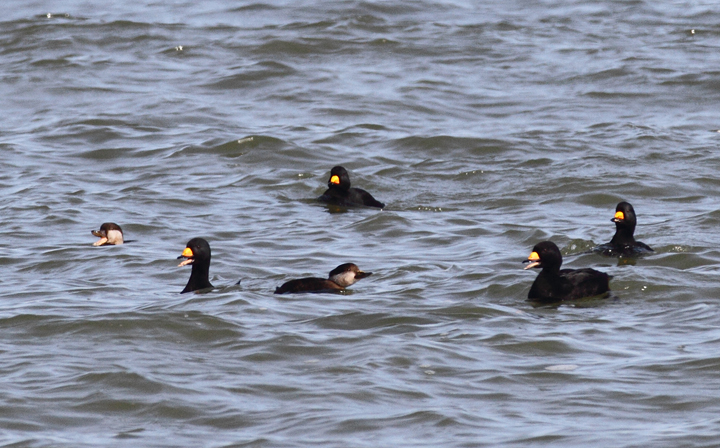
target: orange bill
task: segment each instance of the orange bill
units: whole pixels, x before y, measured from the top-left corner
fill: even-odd
[[[537,252],[533,251],[528,257],[527,262],[531,262],[524,269],[526,270],[540,265],[540,258]]]
[[[186,259],[184,260],[178,265],[179,267],[187,265],[193,263],[193,258],[192,258],[194,255],[192,251],[189,247],[186,247],[179,258],[181,258],[185,257]]]

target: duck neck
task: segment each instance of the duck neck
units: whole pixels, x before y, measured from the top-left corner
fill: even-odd
[[[563,283],[559,273],[559,268],[550,269],[544,268],[538,275],[530,290],[529,297],[536,299],[556,299],[562,296],[562,285]]]
[[[213,287],[209,280],[209,265],[203,265],[193,264],[190,278],[183,292],[209,288]]]
[[[620,246],[624,246],[631,245],[635,243],[634,235],[634,227],[619,226],[619,224],[616,229],[616,232],[612,239],[610,243],[614,245]]]
[[[540,274],[544,276],[549,278],[552,277],[559,277],[560,266],[558,265],[552,265],[550,266],[544,266]]]

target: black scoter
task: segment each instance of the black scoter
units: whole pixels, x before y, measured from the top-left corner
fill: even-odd
[[[332,270],[327,279],[311,277],[292,280],[285,283],[281,286],[276,288],[275,294],[295,293],[306,292],[329,292],[342,290],[361,279],[372,275],[372,272],[364,272],[360,270],[358,266],[352,263],[345,263]]]
[[[334,166],[331,171],[328,183],[328,189],[318,199],[318,201],[333,205],[344,206],[366,206],[384,208],[385,204],[376,200],[372,195],[363,189],[355,188],[351,188],[351,184],[348,172],[343,166]]]
[[[92,230],[91,233],[101,239],[92,244],[93,246],[112,245],[119,245],[123,244],[123,232],[119,225],[110,222],[102,224],[99,230]]]
[[[608,243],[597,246],[592,250],[606,256],[621,257],[635,257],[652,252],[654,250],[647,245],[634,239],[634,232],[637,222],[636,214],[632,205],[627,202],[621,202],[617,204],[615,216],[610,220],[616,224],[616,232],[611,241]]]
[[[545,241],[535,245],[526,262],[531,263],[523,269],[537,268],[543,268],[533,283],[528,295],[528,299],[536,301],[551,302],[566,300],[570,300],[599,295],[609,291],[609,275],[605,273],[589,268],[579,269],[560,269],[562,262],[562,255],[557,246],[552,241]]]
[[[187,243],[186,247],[178,259],[185,258],[178,266],[184,266],[192,263],[192,268],[191,275],[185,287],[181,293],[185,293],[204,289],[213,288],[213,286],[209,281],[209,269],[211,258],[211,252],[209,244],[205,239],[199,238],[193,238]]]

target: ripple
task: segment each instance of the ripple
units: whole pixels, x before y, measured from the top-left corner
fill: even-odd
[[[168,9],[165,5],[106,5],[101,14],[36,10],[18,5],[2,23],[4,125],[2,129],[0,295],[0,352],[3,356],[0,417],[7,445],[110,446],[128,438],[140,446],[195,446],[211,440],[218,446],[479,446],[547,444],[610,446],[626,444],[631,431],[639,444],[711,446],[717,438],[717,407],[710,392],[718,387],[718,274],[717,139],[717,70],[709,57],[720,34],[701,24],[719,16],[706,6],[584,3],[540,4],[518,9],[447,3],[222,4],[212,1]],[[534,278],[520,263],[537,242],[549,239],[561,246],[567,268],[594,267],[613,275],[611,296],[537,307],[525,299]],[[641,219],[636,235],[656,250],[644,258],[617,261],[587,251],[612,237],[611,210],[620,199],[634,203]],[[342,294],[272,295],[274,288],[291,277],[322,275],[349,260],[374,273]],[[328,207],[314,200],[325,190],[329,169],[339,163],[349,168],[354,184],[388,203],[384,210]],[[196,235],[209,239],[213,251],[209,278],[218,288],[206,294],[178,294],[190,273],[175,260],[187,241]],[[89,230],[106,221],[118,222],[134,242],[116,247],[95,248]]]

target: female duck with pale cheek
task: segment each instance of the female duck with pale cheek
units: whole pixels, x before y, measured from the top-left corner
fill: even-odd
[[[372,272],[364,272],[360,270],[358,266],[352,263],[345,263],[332,270],[327,279],[321,278],[311,277],[292,280],[285,283],[281,286],[276,288],[275,294],[310,292],[330,292],[343,290],[361,279],[372,275]]]
[[[100,239],[93,244],[93,246],[114,245],[119,245],[123,244],[123,232],[119,225],[112,223],[103,223],[99,230],[92,230],[91,233]]]
[[[211,250],[208,242],[201,238],[193,238],[187,244],[185,249],[177,259],[186,259],[177,266],[192,265],[191,275],[185,287],[181,293],[185,293],[205,289],[213,288],[213,286],[209,281],[209,269],[211,258]]]
[[[363,189],[355,188],[351,188],[351,184],[347,170],[341,166],[336,166],[332,168],[330,178],[328,182],[328,188],[323,195],[318,198],[318,201],[333,205],[344,206],[367,206],[380,208],[384,208],[385,204],[378,201],[369,193]]]
[[[542,269],[532,285],[528,295],[528,299],[537,301],[552,302],[577,299],[599,295],[609,291],[609,276],[602,272],[589,268],[577,269],[560,269],[562,262],[562,255],[557,246],[551,240],[536,244],[533,248],[531,253],[525,262],[530,264],[523,269],[538,268]]]

